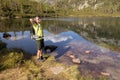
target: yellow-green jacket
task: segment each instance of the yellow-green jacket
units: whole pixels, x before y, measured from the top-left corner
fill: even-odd
[[[33,24],[33,26],[35,33],[36,36],[40,36],[37,38],[35,39],[38,40],[43,39],[44,35],[42,26],[39,24]]]

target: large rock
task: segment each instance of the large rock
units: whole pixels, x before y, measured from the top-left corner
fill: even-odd
[[[44,50],[48,53],[52,52],[53,51],[58,47],[54,45],[48,45],[44,47]]]
[[[73,63],[80,64],[80,62],[81,62],[79,58],[73,58],[72,61]]]
[[[3,38],[10,38],[12,36],[10,34],[5,32],[4,34],[3,32]]]

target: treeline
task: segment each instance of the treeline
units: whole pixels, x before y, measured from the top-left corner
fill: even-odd
[[[56,10],[52,7],[45,3],[39,2],[39,3],[35,1],[29,0],[0,0],[0,17],[6,17],[10,18],[15,17],[26,17],[38,15],[43,16],[53,16],[57,15],[56,12]]]
[[[66,0],[54,0],[52,3],[48,0],[0,0],[0,17],[6,17],[10,18],[15,17],[28,17],[38,15],[44,17],[51,17],[66,16],[73,15],[73,16],[77,15],[75,16],[84,15],[119,15],[120,13],[120,1],[118,0],[92,0],[94,1],[88,0],[68,0],[70,1]]]

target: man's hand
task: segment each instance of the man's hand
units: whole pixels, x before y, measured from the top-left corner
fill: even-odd
[[[32,25],[34,22],[35,21],[31,18],[29,19],[31,23]]]

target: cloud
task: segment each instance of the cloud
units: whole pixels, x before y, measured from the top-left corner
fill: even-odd
[[[48,41],[48,40],[53,42],[54,43],[65,41],[67,41],[69,39],[73,39],[73,37],[69,35],[68,36],[62,35],[58,35],[48,34],[50,35],[46,35],[44,39],[46,40],[44,41]]]

